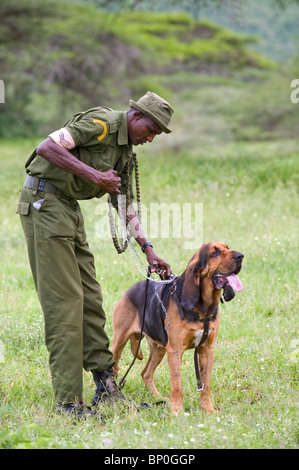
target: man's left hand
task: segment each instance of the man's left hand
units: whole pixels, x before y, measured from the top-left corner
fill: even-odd
[[[160,278],[166,279],[172,274],[170,265],[163,260],[154,253],[153,249],[149,246],[145,250],[146,257],[152,273],[156,272],[162,277]]]

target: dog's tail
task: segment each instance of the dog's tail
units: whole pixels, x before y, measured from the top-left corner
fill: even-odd
[[[130,340],[131,347],[131,351],[134,357],[135,357],[137,350],[139,342],[140,336],[138,333],[135,333],[131,335]],[[143,358],[143,354],[140,348],[140,346],[138,351],[137,358],[137,359],[142,360]]]

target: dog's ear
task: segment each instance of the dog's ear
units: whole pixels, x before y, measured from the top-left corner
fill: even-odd
[[[195,255],[191,258],[185,271],[182,276],[183,280],[182,294],[181,299],[181,304],[184,309],[188,310],[192,310],[196,304],[199,300],[199,295],[200,273],[204,270],[208,263],[209,258],[210,244],[203,244],[198,250]]]
[[[226,302],[230,301],[235,297],[235,293],[233,289],[230,285],[225,285],[223,289],[223,295],[224,299]]]

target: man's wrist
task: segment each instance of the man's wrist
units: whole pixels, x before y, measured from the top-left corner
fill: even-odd
[[[145,253],[145,249],[148,247],[149,247],[153,248],[153,244],[152,246],[151,242],[148,242],[144,243],[141,247],[142,252]]]

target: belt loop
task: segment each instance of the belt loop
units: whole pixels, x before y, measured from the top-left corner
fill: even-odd
[[[37,193],[39,183],[39,179],[38,177],[34,177],[33,189],[32,194],[35,196]]]

